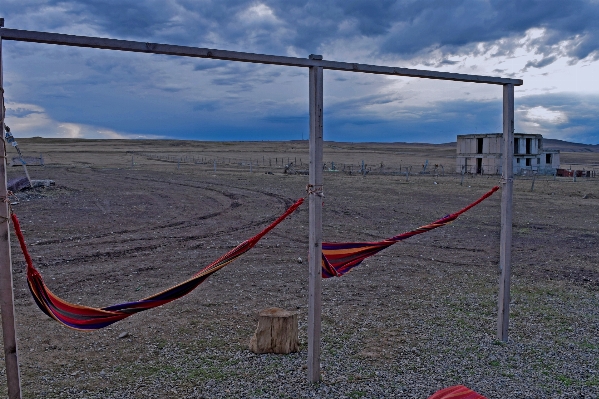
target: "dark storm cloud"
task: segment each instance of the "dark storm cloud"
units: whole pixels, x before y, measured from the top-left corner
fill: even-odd
[[[197,102],[192,105],[192,109],[195,111],[215,111],[221,108],[221,104],[219,102],[213,101],[199,101],[201,102]]]
[[[33,114],[41,114],[41,112],[40,111],[32,110],[27,108],[19,107],[12,107],[8,104],[6,108],[6,113],[7,117],[15,117],[20,118]]]
[[[516,41],[521,38],[526,31],[532,28],[546,29],[546,34],[531,43],[539,53],[546,55],[556,52],[576,60],[584,58],[593,53],[593,59],[598,56],[596,46],[599,28],[599,3],[579,0],[568,1],[538,0],[496,0],[490,1],[464,0],[450,2],[442,1],[405,2],[398,20],[384,37],[382,51],[411,55],[419,52],[437,49],[450,54],[466,54],[473,50],[473,45],[480,43],[489,45],[500,44],[499,54],[508,53],[519,45]],[[562,40],[572,40],[568,47],[561,49],[557,47]]]
[[[308,113],[303,115],[270,115],[266,117],[262,118],[262,120],[269,123],[286,125],[293,124],[299,124],[307,126],[309,122],[309,117]]]
[[[334,108],[325,108],[324,122],[327,140],[344,141],[380,141],[387,142],[396,141],[441,143],[455,140],[456,134],[499,132],[501,128],[501,101],[444,101],[435,103],[434,106],[403,106],[390,118],[383,119],[373,114],[366,115],[362,112],[340,112]],[[363,134],[367,131],[368,135]]]
[[[220,68],[227,67],[225,66],[230,65],[230,63],[226,61],[205,60],[201,60],[196,63],[193,68],[194,71],[202,71]]]
[[[1,11],[7,27],[88,35],[275,54],[286,54],[335,53],[342,57],[372,58],[374,63],[400,58],[437,68],[460,65],[468,55],[509,56],[519,49],[524,49],[528,56],[519,67],[542,69],[563,58],[571,62],[599,59],[599,2],[590,0],[378,0],[232,0],[228,1],[206,0],[108,0],[86,1],[64,0],[3,0]],[[229,132],[238,132],[255,137],[282,139],[281,131],[288,132],[295,139],[307,130],[306,107],[298,98],[306,94],[285,83],[306,72],[298,69],[281,69],[212,60],[162,58],[154,56],[94,50],[11,42],[7,47],[6,72],[23,79],[6,79],[7,94],[14,103],[32,104],[44,109],[52,120],[103,126],[119,131],[161,134],[168,128],[175,137],[192,137],[202,125],[201,137],[223,138]],[[452,141],[456,134],[499,131],[501,127],[500,101],[469,101],[437,102],[421,107],[412,107],[399,95],[379,94],[379,87],[351,78],[356,90],[342,100],[325,106],[327,139],[423,141]],[[541,106],[568,116],[558,125],[574,138],[586,133],[592,140],[599,141],[596,98],[573,95],[517,96],[517,105],[530,108]],[[192,94],[183,92],[186,84],[177,80],[174,64],[182,75],[193,80],[201,74],[207,91],[202,86]],[[268,103],[269,91],[291,92],[286,105]],[[507,64],[490,66],[500,75],[519,77]],[[397,108],[392,114],[376,113],[377,107]],[[12,117],[26,117],[29,110],[12,110]],[[540,121],[541,127],[550,131],[559,124]],[[531,28],[539,29],[536,36],[523,40]],[[527,114],[523,110],[518,116],[526,123]],[[208,116],[219,123],[206,122]],[[343,81],[346,77],[336,77],[335,82]],[[249,119],[241,120],[237,113]]]
[[[416,106],[402,105],[393,117],[388,119],[379,118],[372,114],[364,114],[361,107],[350,109],[351,103],[344,104],[344,107],[325,107],[325,131],[327,140],[346,141],[379,141],[448,142],[454,140],[457,134],[484,133],[498,133],[502,131],[502,106],[501,99],[485,101],[440,101],[431,106]],[[516,97],[517,116],[516,121],[516,131],[522,132],[529,122],[533,122],[549,137],[559,138],[589,144],[599,142],[599,96],[583,96],[572,94],[545,94],[540,95]],[[526,111],[536,107],[542,107],[550,111],[559,112],[567,117],[562,120],[550,120],[530,119]]]
[[[279,52],[290,45],[307,53],[324,50],[337,39],[374,38],[380,45],[371,51],[380,54],[390,53],[406,57],[437,49],[446,54],[463,54],[475,51],[474,45],[481,43],[491,45],[503,40],[499,53],[508,52],[520,45],[515,41],[522,38],[527,29],[541,28],[546,30],[545,34],[530,43],[538,53],[548,58],[551,54],[569,57],[574,61],[588,57],[595,60],[599,55],[596,45],[599,41],[599,2],[587,0],[455,0],[392,0],[370,1],[322,0],[300,0],[251,2],[246,0],[214,1],[170,0],[135,1],[101,0],[90,2],[72,1],[9,1],[3,10],[8,16],[32,14],[39,30],[75,25],[92,27],[102,34],[113,37],[161,41],[169,40],[181,44],[208,46],[216,39],[229,48],[236,48],[240,43],[250,46],[249,51]],[[272,10],[272,15],[248,14],[248,10],[261,4]],[[568,40],[567,45],[558,46],[563,40]],[[8,18],[7,27],[15,24]],[[39,13],[39,9],[46,9],[47,13]]]
[[[526,70],[530,67],[537,68],[542,68],[551,64],[557,60],[558,58],[555,56],[550,56],[540,60],[535,60],[537,59],[528,62],[525,66],[524,70]]]

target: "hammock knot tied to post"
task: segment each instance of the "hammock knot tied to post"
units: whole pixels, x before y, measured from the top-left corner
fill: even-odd
[[[502,174],[499,183],[503,185],[507,184],[508,182],[512,182],[515,180],[512,178],[505,178],[504,174],[503,176]]]
[[[18,203],[18,197],[16,197],[12,191],[7,191],[7,195],[5,196],[0,196],[0,202],[9,204],[8,205],[9,216],[13,214],[12,204],[10,198],[10,197],[14,197],[15,201],[15,203]],[[0,223],[2,223],[6,222],[10,219],[6,217],[2,217],[3,220]]]
[[[308,184],[306,187],[306,192],[310,195],[316,195],[322,198],[324,198],[323,185],[316,185]]]

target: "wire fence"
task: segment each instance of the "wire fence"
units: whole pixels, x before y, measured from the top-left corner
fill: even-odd
[[[290,174],[308,174],[309,164],[305,159],[295,156],[267,157],[250,157],[244,158],[224,156],[180,155],[137,152],[132,154],[132,165],[135,165],[134,156],[141,157],[150,160],[172,163],[178,166],[185,165],[198,165],[215,170],[224,169],[233,169],[257,171],[275,171]],[[383,162],[369,162],[363,161],[350,163],[338,160],[325,160],[322,166],[323,172],[342,173],[350,175],[409,175],[420,174],[435,175],[456,174],[455,165],[449,166],[441,164],[430,164],[426,162],[421,165],[402,164],[390,165]]]
[[[234,170],[255,172],[295,174],[308,174],[309,164],[306,159],[297,156],[263,157],[250,157],[244,158],[228,156],[200,155],[183,155],[137,152],[131,154],[131,165],[135,164],[134,160],[135,156],[151,160],[176,164],[178,169],[183,165],[197,165],[214,171],[221,170]],[[325,172],[367,176],[372,175],[408,176],[421,175],[437,176],[454,175],[470,176],[474,175],[495,176],[501,175],[498,170],[489,171],[481,170],[477,173],[466,172],[464,168],[459,169],[454,163],[445,164],[424,162],[418,165],[404,163],[392,164],[381,162],[368,162],[364,160],[357,162],[348,162],[339,159],[335,160],[325,160],[321,168]],[[531,168],[519,168],[515,173],[516,177],[526,179],[537,179],[541,178],[554,180],[559,177],[570,177],[574,180],[582,178],[597,178],[599,169],[584,169],[579,170],[553,169],[535,170]]]

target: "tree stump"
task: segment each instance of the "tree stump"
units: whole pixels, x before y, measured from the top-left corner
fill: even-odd
[[[297,313],[278,308],[268,308],[263,310],[259,314],[258,326],[255,333],[250,340],[249,349],[256,354],[266,353],[286,354],[299,351],[298,326],[298,320]]]

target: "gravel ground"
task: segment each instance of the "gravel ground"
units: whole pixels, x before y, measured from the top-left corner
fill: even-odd
[[[498,278],[500,198],[497,194],[449,226],[396,245],[369,259],[345,277],[323,280],[322,383],[309,384],[306,377],[307,265],[296,262],[298,257],[306,258],[308,210],[304,207],[278,227],[253,250],[181,300],[132,317],[103,330],[87,333],[69,330],[42,315],[27,292],[22,258],[13,241],[15,295],[23,394],[27,398],[380,398],[392,397],[424,398],[441,388],[461,383],[490,398],[599,398],[599,284],[598,181],[537,180],[532,194],[529,180],[516,180],[514,202],[514,242],[510,341],[504,344],[495,339]],[[98,307],[143,297],[181,281],[242,240],[252,236],[302,194],[308,177],[258,173],[196,172],[191,166],[167,172],[150,162],[132,169],[48,165],[34,177],[55,179],[57,186],[18,194],[22,201],[14,208],[21,219],[32,255],[51,289],[68,300]],[[332,172],[325,176],[324,234],[327,241],[380,239],[427,223],[472,202],[496,183],[495,177],[467,178],[461,187],[459,176],[412,176],[409,183],[399,176],[350,176]],[[290,355],[256,355],[246,349],[260,310],[271,305],[299,311],[301,351]]]

